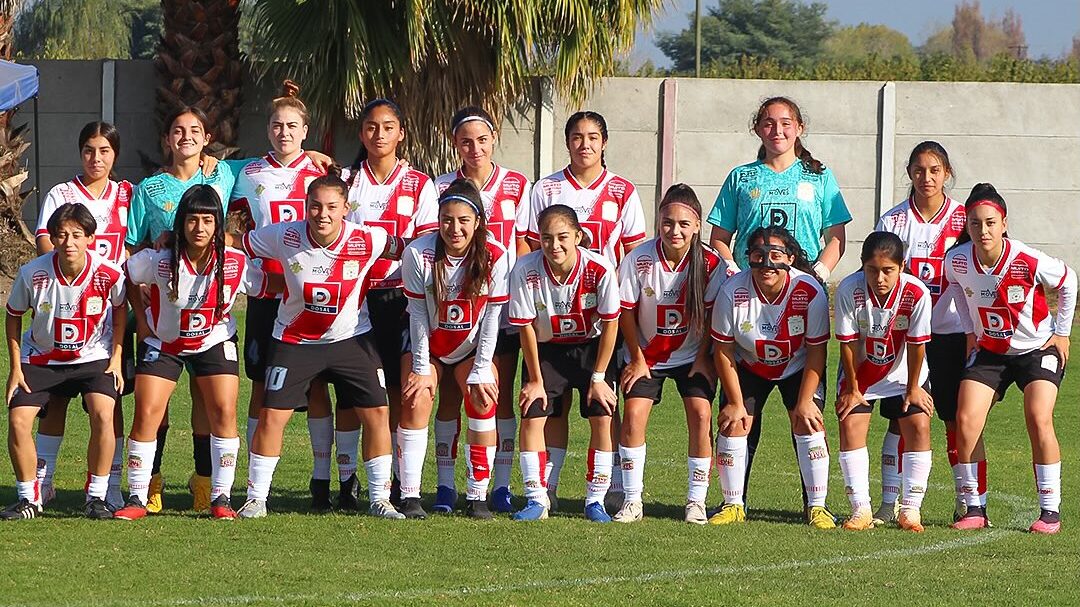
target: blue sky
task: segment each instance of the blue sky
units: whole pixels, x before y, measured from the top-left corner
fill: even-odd
[[[863,22],[886,25],[902,32],[917,46],[939,27],[951,22],[956,2],[946,0],[820,0],[829,6],[828,17],[844,25],[853,25]],[[983,16],[999,20],[1010,6],[1021,16],[1029,47],[1029,56],[1036,58],[1043,56],[1058,57],[1071,48],[1072,37],[1080,33],[1080,0],[981,0]],[[666,10],[656,20],[655,31],[677,32],[689,25],[689,16],[694,10],[695,0],[668,0]],[[636,66],[648,58],[658,65],[667,67],[669,63],[653,42],[654,34],[650,32],[639,33],[631,59]],[[702,0],[703,11],[718,4],[718,0]]]

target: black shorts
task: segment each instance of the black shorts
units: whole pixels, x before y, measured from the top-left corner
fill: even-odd
[[[876,400],[876,402],[880,405],[879,410],[881,417],[891,420],[895,420],[914,415],[923,412],[917,407],[911,407],[904,413],[903,408],[904,396],[895,396]],[[858,405],[852,408],[850,413],[857,414],[868,414],[873,412],[874,401],[869,401],[870,405]],[[930,385],[927,383],[923,385],[923,389],[929,391]]]
[[[582,418],[609,416],[599,405],[586,402],[587,394],[592,381],[592,376],[600,339],[595,339],[583,344],[568,344],[542,343],[538,344],[538,352],[541,374],[547,396],[548,406],[544,409],[530,405],[522,416],[526,418],[557,417],[562,415],[562,395],[575,388],[579,394],[579,410]],[[606,372],[607,382],[614,388],[616,375],[613,355]],[[523,364],[523,381],[530,381],[527,366]]]
[[[737,373],[742,394],[744,406],[751,417],[759,415],[774,387],[779,389],[782,401],[786,409],[790,412],[796,407],[804,370],[799,371],[784,379],[772,380],[763,378],[742,365],[737,365]],[[823,380],[819,385],[813,400],[820,410],[824,410],[825,389]],[[721,394],[721,406],[726,406],[728,400]]]
[[[372,333],[368,332],[362,335],[329,344],[287,344],[276,339],[272,341],[265,383],[266,389],[264,407],[276,409],[296,409],[307,405],[310,383],[319,376],[334,386],[338,408],[362,407],[367,408],[387,406],[387,395],[384,374],[379,362]]]
[[[966,335],[962,333],[940,334],[935,333],[926,345],[926,361],[929,373],[930,391],[938,417],[944,421],[951,422],[956,420],[957,402],[960,382],[964,374],[964,367],[966,360]]]
[[[963,380],[972,380],[995,389],[998,401],[1002,399],[1009,386],[1014,383],[1023,391],[1030,382],[1041,380],[1049,381],[1059,388],[1064,375],[1061,355],[1055,347],[1045,350],[1035,350],[1021,355],[1006,355],[993,353],[982,349],[978,350],[973,361],[964,371]]]
[[[519,329],[514,328],[503,328],[499,330],[498,337],[494,354],[498,356],[510,354],[517,356],[521,349],[520,334]]]
[[[661,400],[663,388],[666,379],[672,379],[675,383],[681,398],[703,398],[711,402],[715,397],[716,387],[700,375],[689,376],[693,363],[662,370],[650,369],[652,378],[642,378],[636,381],[628,392],[624,394],[624,399],[637,398],[647,398],[652,400],[654,404]]]
[[[245,374],[248,379],[257,382],[262,382],[265,377],[265,373],[276,317],[280,303],[280,299],[248,297],[247,302],[247,309],[245,321],[244,358]]]
[[[137,374],[157,376],[174,382],[179,379],[185,367],[193,377],[200,377],[218,375],[239,375],[239,367],[236,336],[231,339],[218,344],[204,351],[186,355],[176,355],[163,352],[144,343],[139,344],[139,356],[136,370]]]
[[[370,333],[373,338],[375,347],[388,387],[401,387],[401,356],[409,351],[406,349],[409,335],[409,325],[407,313],[407,299],[402,289],[398,288],[374,289],[367,292],[366,299],[372,329]]]
[[[22,368],[25,381],[30,390],[29,394],[21,389],[16,390],[9,404],[10,408],[25,406],[40,407],[44,413],[51,395],[70,397],[91,393],[101,394],[115,400],[118,394],[115,388],[113,376],[105,373],[109,363],[107,359],[89,362],[63,365],[38,365],[23,363]]]

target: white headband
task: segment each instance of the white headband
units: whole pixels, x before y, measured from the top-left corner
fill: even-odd
[[[469,115],[458,121],[452,128],[452,134],[456,134],[457,130],[466,123],[474,121],[480,121],[487,125],[493,132],[496,130],[493,124],[487,119],[481,116],[475,115]]]

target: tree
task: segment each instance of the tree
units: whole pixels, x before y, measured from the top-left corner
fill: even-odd
[[[22,192],[22,186],[30,175],[22,158],[31,144],[26,138],[26,125],[14,126],[10,125],[16,110],[0,113],[0,272],[13,277],[20,265],[34,255],[33,238],[22,217],[22,207],[30,192]],[[0,0],[0,59],[11,60],[13,53],[13,27],[21,2],[17,0]]]
[[[924,54],[947,54],[962,61],[983,63],[999,55],[1005,54],[1016,59],[1026,59],[1027,45],[1021,19],[1013,10],[1007,10],[1003,18],[997,22],[984,18],[979,0],[963,0],[954,8],[954,16],[951,25],[940,29],[929,37],[926,43],[921,49]]]
[[[359,3],[352,0],[256,0],[253,5],[254,50],[263,79],[289,77],[303,86],[302,97],[313,110],[318,128],[325,133],[341,118],[355,118],[366,101],[379,96],[393,97],[405,111],[408,133],[404,152],[410,161],[430,171],[447,168],[452,151],[448,143],[448,119],[459,107],[480,102],[499,119],[510,105],[531,89],[533,76],[550,75],[557,91],[580,104],[599,77],[612,73],[617,60],[632,47],[636,28],[648,24],[664,0],[449,0],[432,0],[420,3],[389,1]]]
[[[1080,61],[1080,35],[1078,35],[1073,38],[1072,43],[1072,48],[1071,52],[1068,56],[1073,60]]]
[[[836,61],[845,61],[866,59],[873,56],[882,59],[890,59],[895,57],[907,59],[915,59],[916,51],[905,34],[883,25],[873,25],[862,23],[855,26],[841,27],[825,42],[825,55],[828,59]]]
[[[160,20],[160,10],[155,0],[38,0],[22,11],[16,22],[16,44],[22,56],[47,59],[103,59],[147,58],[145,52],[138,54],[145,47],[145,40],[134,33],[148,28],[147,20]]]
[[[707,14],[702,16],[702,37],[701,60],[703,65],[715,61],[729,65],[744,55],[760,59],[775,59],[782,66],[809,65],[821,57],[825,41],[832,33],[835,24],[825,18],[827,6],[824,2],[805,3],[800,0],[721,0],[718,7],[708,9]],[[673,62],[675,71],[687,72],[693,69],[695,56],[695,34],[692,25],[678,33],[658,35],[657,45]]]

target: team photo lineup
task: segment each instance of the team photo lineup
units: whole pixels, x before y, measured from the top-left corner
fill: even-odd
[[[687,426],[685,523],[735,526],[755,517],[746,500],[766,403],[775,390],[787,412],[806,525],[857,531],[888,526],[921,533],[935,445],[946,448],[955,490],[954,530],[990,528],[984,431],[990,410],[1015,383],[1028,435],[1039,511],[1031,533],[1060,532],[1061,460],[1053,413],[1067,362],[1078,285],[1074,269],[1008,234],[1008,203],[990,182],[954,194],[950,153],[937,141],[922,141],[901,161],[911,183],[908,197],[882,213],[870,234],[851,234],[852,217],[832,169],[803,145],[804,120],[798,103],[781,95],[746,110],[760,146],[753,161],[731,169],[711,207],[686,183],[668,186],[656,208],[653,233],[636,186],[607,167],[608,121],[596,111],[576,111],[564,124],[569,165],[535,182],[495,160],[497,121],[482,107],[464,107],[447,120],[461,168],[433,179],[398,154],[407,129],[401,109],[388,98],[369,101],[359,117],[360,153],[348,164],[304,148],[310,119],[297,87],[288,81],[265,115],[270,151],[261,158],[218,161],[204,152],[214,127],[198,107],[176,108],[162,134],[169,158],[162,170],[136,185],[113,176],[122,134],[108,122],[90,122],[76,135],[82,173],[52,188],[42,202],[35,232],[38,256],[20,268],[6,303],[8,443],[18,497],[0,515],[7,522],[47,516],[69,406],[80,401],[89,421],[84,513],[88,518],[134,521],[163,511],[162,457],[170,424],[191,424],[194,470],[187,482],[197,510],[215,519],[262,518],[275,512],[271,488],[292,413],[305,414],[312,456],[309,486],[311,512],[362,511],[383,519],[426,519],[431,513],[537,522],[559,510],[559,476],[585,473],[583,517],[596,523],[643,521],[649,414],[672,385],[682,400]],[[585,470],[563,470],[572,410],[589,423]],[[850,508],[834,515],[826,506],[832,462],[837,458]],[[168,414],[177,389],[191,394],[191,421]],[[239,433],[241,370],[251,387],[244,440]],[[888,426],[881,445],[867,444],[875,408]],[[237,466],[248,461],[246,495],[233,500]],[[858,256],[859,269],[846,277],[834,272],[843,255]],[[839,420],[839,438],[825,436],[826,415]],[[837,369],[826,364],[831,339],[839,344]],[[244,294],[243,340],[233,307]],[[467,482],[457,487],[459,444]],[[714,476],[723,500],[707,503]],[[871,495],[871,475],[881,482],[881,495]],[[861,250],[845,251],[849,239],[862,241]],[[434,464],[436,484],[421,483]]]

